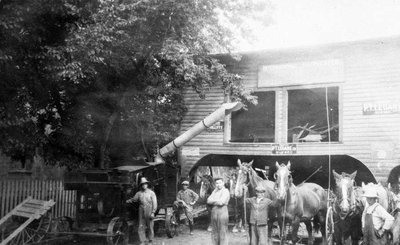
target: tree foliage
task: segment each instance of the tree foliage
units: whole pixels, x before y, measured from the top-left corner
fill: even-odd
[[[149,161],[157,148],[175,137],[185,110],[182,94],[185,89],[192,88],[204,99],[209,88],[219,82],[224,90],[235,100],[245,99],[254,103],[255,99],[241,84],[241,79],[238,75],[229,73],[212,53],[231,52],[233,36],[232,28],[237,30],[242,22],[236,16],[244,17],[251,7],[260,9],[260,5],[248,6],[248,1],[208,0],[187,1],[183,0],[93,0],[89,1],[61,0],[48,1],[39,0],[35,1],[0,1],[0,75],[3,79],[0,83],[0,133],[3,139],[0,144],[2,151],[16,159],[31,157],[38,149],[48,163],[66,165],[72,168],[86,166],[109,167],[112,162],[129,160],[134,156],[144,155]]]

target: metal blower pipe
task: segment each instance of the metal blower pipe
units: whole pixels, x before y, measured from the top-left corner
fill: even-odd
[[[156,157],[155,161],[159,163],[164,162],[163,158],[173,152],[178,148],[182,146],[203,131],[211,126],[218,121],[222,119],[227,115],[234,111],[240,110],[244,105],[240,102],[233,102],[231,103],[225,103],[219,108],[209,115],[172,141],[165,146],[159,150],[158,154]]]

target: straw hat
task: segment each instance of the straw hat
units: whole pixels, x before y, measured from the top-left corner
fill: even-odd
[[[150,183],[146,178],[147,177],[142,177],[140,183],[139,184],[140,186],[147,183],[147,184]]]
[[[186,180],[181,183],[183,185],[189,185],[189,181]]]
[[[378,198],[378,195],[376,190],[371,189],[367,189],[367,191],[366,189],[363,195],[365,197],[374,198]]]

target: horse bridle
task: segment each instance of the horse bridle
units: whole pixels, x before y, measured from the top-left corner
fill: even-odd
[[[286,183],[289,188],[290,186],[293,181],[292,176],[290,172],[289,170],[288,179]],[[273,176],[274,176],[275,182],[275,184],[274,187],[276,191],[278,183],[278,178],[277,178],[278,176],[276,171]]]
[[[352,191],[350,196],[346,198],[350,205],[349,212],[348,212],[344,214],[341,209],[340,206],[340,204],[346,199],[344,199],[341,194],[340,197],[337,195],[335,195],[335,203],[338,205],[334,205],[334,211],[339,214],[339,217],[343,220],[347,217],[354,213],[355,213],[357,205],[356,204],[357,201],[356,200],[354,196],[354,188],[355,182],[353,182],[353,186],[351,187]],[[337,207],[339,207],[339,212],[337,211]]]

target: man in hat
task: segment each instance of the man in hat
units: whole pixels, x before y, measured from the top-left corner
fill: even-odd
[[[184,211],[189,223],[190,233],[190,235],[193,235],[193,223],[194,225],[193,215],[192,210],[193,212],[193,206],[197,201],[199,197],[199,195],[189,188],[189,182],[186,180],[182,182],[182,190],[179,191],[176,198],[177,199],[174,203],[174,208],[179,212],[176,212],[177,216],[177,220],[179,223],[180,215],[181,211]]]
[[[230,199],[230,192],[225,186],[222,178],[216,178],[215,181],[216,187],[207,200],[207,204],[212,206],[211,213],[212,237],[212,245],[227,245],[228,243],[227,233],[228,227],[228,219],[229,219],[227,206]]]
[[[138,233],[141,244],[144,245],[146,241],[146,227],[148,230],[148,239],[149,243],[147,244],[152,244],[152,240],[154,239],[154,221],[155,213],[157,209],[157,199],[155,193],[148,187],[149,181],[144,177],[142,177],[139,185],[141,189],[136,193],[134,197],[126,201],[127,203],[138,202],[139,204],[139,212],[138,216],[139,220],[138,227]]]
[[[363,195],[366,198],[367,204],[362,215],[363,239],[363,245],[383,245],[387,244],[388,237],[388,233],[393,225],[394,220],[393,216],[388,213],[378,202],[378,195],[377,191],[371,188],[368,188]]]
[[[272,202],[272,201],[264,196],[265,188],[261,186],[257,186],[255,189],[256,193],[256,196],[251,198],[246,198],[246,204],[250,205],[250,222],[249,220],[250,228],[250,245],[258,245],[271,244],[268,240],[268,226],[267,228],[268,220],[268,209]],[[245,187],[244,187],[247,192],[246,185]]]

